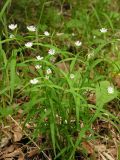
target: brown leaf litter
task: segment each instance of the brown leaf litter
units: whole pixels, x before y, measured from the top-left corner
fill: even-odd
[[[41,159],[40,154],[40,148],[42,141],[38,144],[32,140],[30,136],[21,128],[19,121],[15,120],[14,118],[10,116],[10,117],[6,119],[9,120],[8,126],[4,126],[4,124],[1,128],[1,131],[3,134],[0,141],[0,160],[12,160],[17,158],[17,160],[26,160],[27,158],[31,160],[36,157],[37,160]],[[89,140],[84,140],[81,144],[82,148],[85,150],[89,157],[93,158],[93,160],[118,160],[118,147],[120,143],[120,137],[113,125],[108,122],[104,120],[98,119],[93,125],[92,127],[96,134],[96,136],[98,135],[100,136],[96,139],[88,141]],[[44,157],[43,159],[49,160],[53,158],[50,158],[43,152]],[[26,125],[28,132],[30,128],[34,129],[30,123],[28,127]],[[78,154],[82,156],[83,158],[81,150],[82,149],[78,150]],[[27,142],[23,142],[25,137],[27,137]],[[87,135],[90,136],[90,133]],[[82,158],[85,160],[87,159]],[[23,112],[18,113],[19,114]],[[78,157],[77,160],[79,159]]]

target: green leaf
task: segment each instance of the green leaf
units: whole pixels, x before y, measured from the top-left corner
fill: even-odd
[[[1,19],[6,10],[6,9],[11,2],[11,0],[7,0],[2,8],[0,12],[0,19]]]
[[[98,85],[97,83],[96,90],[96,100],[97,106],[101,105],[105,105],[104,104],[109,102],[115,98],[117,97],[117,92],[115,88],[114,87],[114,86],[111,85],[109,81],[101,81]],[[114,92],[112,93],[108,93],[108,87],[111,87],[109,86],[113,87],[114,90]]]
[[[11,61],[10,66],[10,81],[11,95],[11,102],[13,97],[15,84],[16,72],[15,74],[16,70],[16,60],[14,57]]]
[[[12,114],[13,112],[13,108],[9,108],[11,107],[7,108],[8,107],[5,108],[0,107],[0,115],[3,117],[7,117],[7,116]]]
[[[56,155],[55,146],[55,130],[54,119],[51,118],[50,125],[51,135],[52,141],[54,152]]]

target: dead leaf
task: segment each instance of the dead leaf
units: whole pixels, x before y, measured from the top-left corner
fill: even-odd
[[[92,147],[89,142],[82,142],[83,149],[84,148],[85,148],[88,154],[93,154],[94,152]]]
[[[9,154],[7,153],[13,152],[16,147],[15,145],[10,145],[8,148],[7,146],[4,153]]]
[[[7,154],[3,154],[0,158],[0,159],[13,158],[22,154],[23,154],[20,148],[17,149],[12,152]]]
[[[13,131],[13,141],[16,142],[20,141],[22,139],[23,135],[22,131],[19,126],[16,126],[14,127],[12,133]]]
[[[111,156],[111,155],[105,152],[103,152],[103,155],[109,160],[114,160]]]
[[[96,145],[94,146],[95,150],[99,152],[103,152],[106,151],[106,146],[103,144],[99,144],[101,145]]]
[[[21,153],[18,158],[18,160],[24,160],[24,156],[23,153]]]
[[[96,97],[94,93],[90,93],[90,94],[87,99],[90,104],[96,104]]]
[[[0,148],[2,148],[6,146],[9,142],[10,138],[6,137],[4,137],[3,139],[2,137],[0,144]]]
[[[103,153],[99,153],[102,159],[103,160],[108,160],[101,154]]]
[[[113,80],[115,84],[117,87],[118,88],[120,88],[120,74],[118,74],[114,76]]]
[[[115,148],[110,148],[107,150],[108,152],[109,153],[115,157],[117,156],[117,149]]]
[[[38,148],[36,148],[32,150],[28,153],[28,156],[29,158],[34,156],[35,155],[39,153],[39,152]]]
[[[59,62],[61,63],[57,63],[56,66],[61,70],[65,72],[68,72],[70,68],[69,64],[64,62]]]

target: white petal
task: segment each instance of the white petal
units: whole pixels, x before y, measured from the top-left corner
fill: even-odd
[[[11,24],[7,27],[9,27],[9,29],[13,30],[17,28],[17,24]]]
[[[35,68],[37,69],[39,69],[43,66],[39,65],[36,65]]]
[[[12,39],[13,38],[15,38],[15,35],[12,34],[8,37]]]
[[[75,75],[74,74],[70,74],[70,78],[73,79],[74,79]]]
[[[106,33],[107,31],[107,29],[105,28],[101,28],[100,31],[102,33]]]
[[[49,67],[46,71],[47,74],[51,74],[52,72],[50,68]]]
[[[55,54],[55,50],[53,49],[51,49],[47,52],[51,55],[54,55]]]
[[[29,83],[33,84],[37,84],[39,81],[35,78],[29,81],[31,82]]]
[[[35,32],[36,31],[36,27],[32,25],[31,26],[27,26],[27,29],[32,32]]]
[[[107,89],[107,90],[109,94],[113,94],[114,92],[114,88],[111,86],[110,85]]]
[[[44,34],[45,36],[49,36],[51,34],[47,31],[45,31]]]
[[[32,42],[28,42],[24,45],[28,48],[30,48],[34,45],[33,44]]]
[[[77,41],[76,40],[75,45],[79,47],[80,45],[81,47],[82,43],[81,41]]]
[[[43,56],[42,58],[40,55],[35,57],[38,59],[36,60],[40,60],[39,61],[43,59]]]

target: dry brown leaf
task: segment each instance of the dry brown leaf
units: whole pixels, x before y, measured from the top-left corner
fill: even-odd
[[[14,157],[18,156],[18,160],[24,160],[24,155],[20,147],[19,149],[17,145],[12,145],[8,147],[7,147],[0,152],[3,154],[0,154],[0,160],[4,160],[2,159],[7,160],[8,159],[9,160],[13,160]]]
[[[83,149],[84,148],[85,148],[88,154],[93,154],[94,152],[92,147],[89,142],[82,142]]]
[[[103,155],[109,160],[114,160],[111,155],[105,152],[103,152]]]
[[[115,84],[119,89],[120,87],[120,74],[116,74],[118,75],[114,76],[113,80]]]
[[[94,146],[95,150],[99,152],[103,152],[106,151],[106,146],[103,144],[99,144],[101,145],[96,145]]]
[[[99,153],[102,159],[103,160],[108,160],[100,153]]]
[[[18,160],[24,160],[24,155],[25,154],[21,153],[18,158]]]
[[[109,148],[111,149],[106,149],[108,150],[106,151],[115,157],[117,156],[117,149],[115,148]]]
[[[90,104],[96,104],[96,97],[94,93],[90,93],[90,94],[87,99]]]
[[[22,131],[19,126],[16,126],[14,127],[12,133],[13,131],[13,141],[16,142],[20,141],[22,139],[23,135]]]
[[[4,137],[3,139],[2,137],[0,144],[0,148],[2,148],[6,146],[9,142],[10,138],[8,137]]]
[[[65,72],[68,72],[70,68],[69,64],[64,62],[59,62],[61,63],[57,63],[56,66],[61,70]]]
[[[16,147],[15,145],[10,145],[8,148],[7,146],[4,152],[4,154],[7,154],[14,151]]]
[[[12,152],[7,154],[5,152],[0,158],[0,160],[2,159],[11,158],[16,156],[19,155],[20,150],[18,149]]]
[[[28,156],[29,158],[39,153],[39,152],[38,148],[36,148],[32,150],[28,153]]]
[[[12,152],[7,154],[3,154],[1,158],[0,156],[0,159],[12,158],[13,157],[20,155],[22,152],[20,148],[16,149],[16,150]]]

